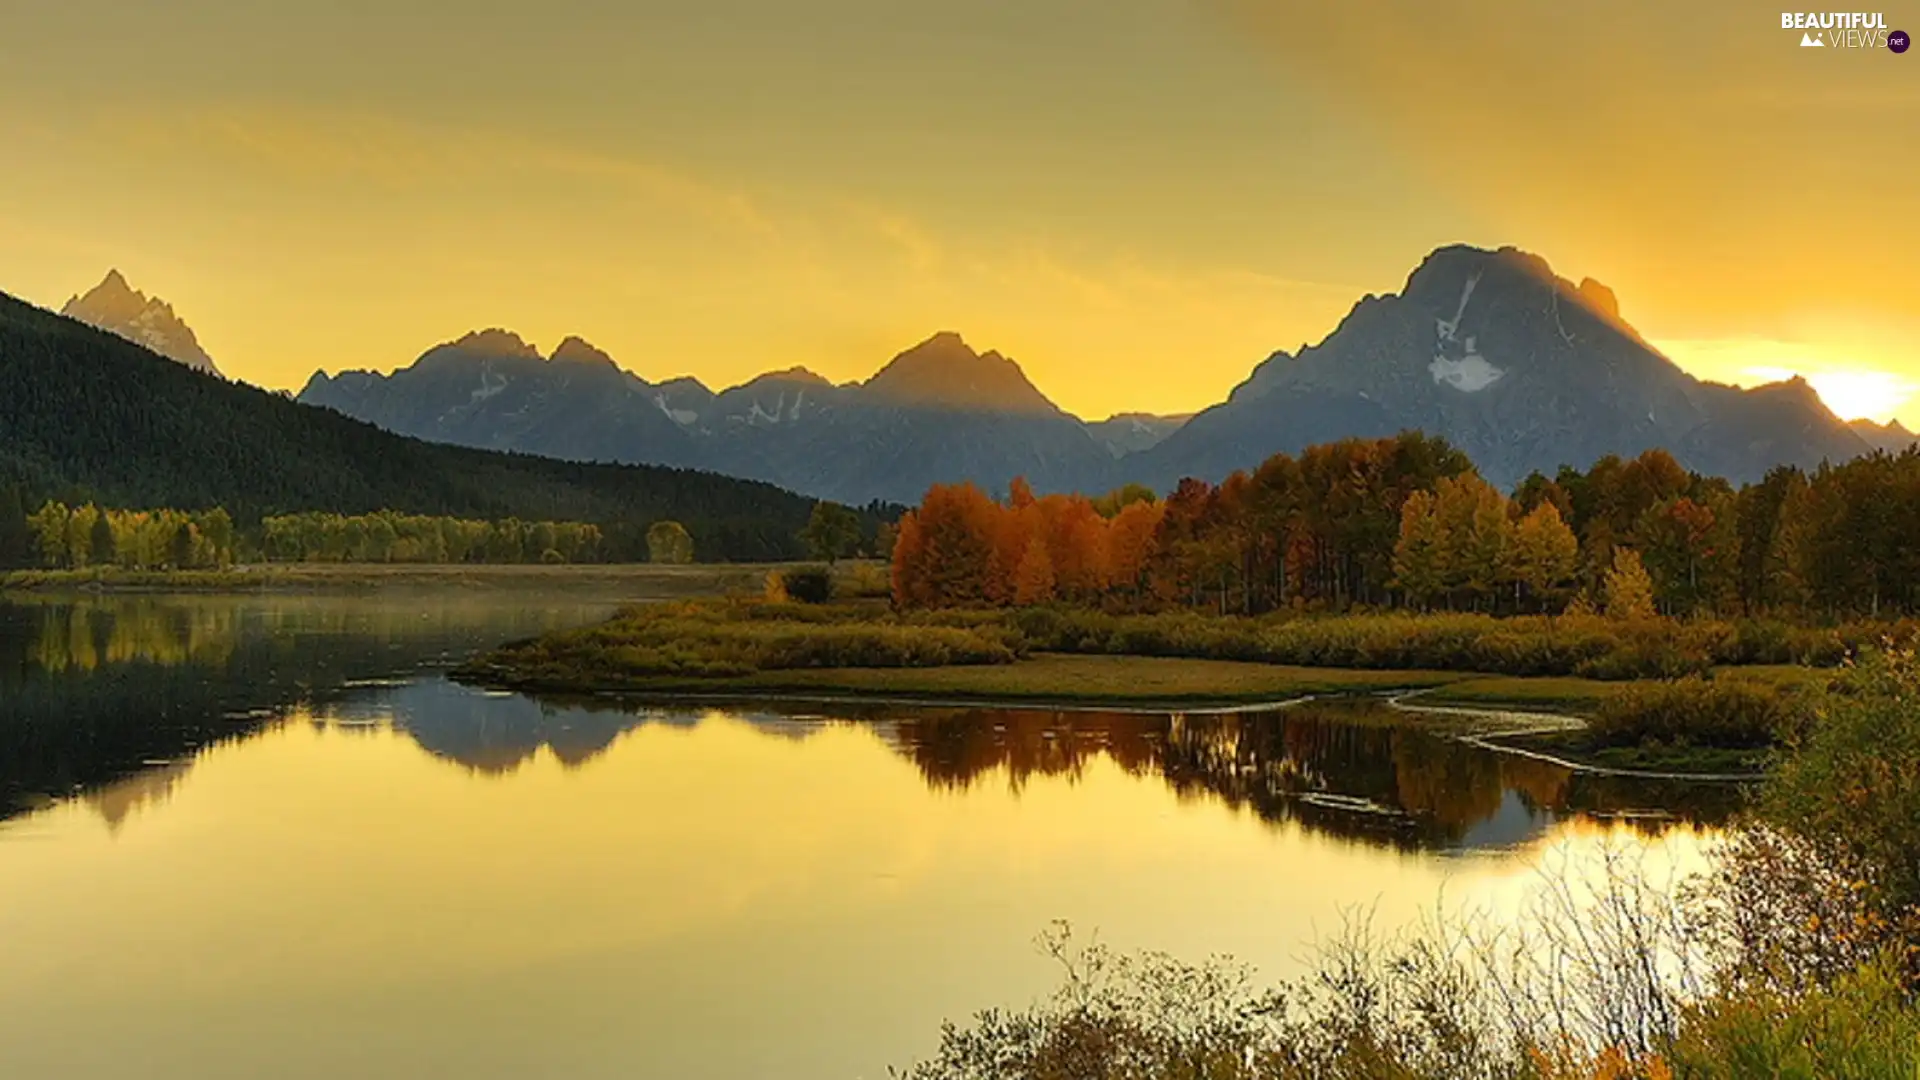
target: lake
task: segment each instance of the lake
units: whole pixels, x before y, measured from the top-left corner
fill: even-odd
[[[455,686],[441,672],[480,647],[607,615],[610,597],[475,591],[328,596],[38,598],[0,603],[0,863],[0,1075],[83,1077],[881,1077],[932,1049],[941,1020],[1030,1001],[1054,983],[1033,938],[1056,919],[1120,948],[1157,948],[1191,959],[1228,952],[1277,978],[1298,972],[1311,941],[1359,911],[1393,927],[1443,908],[1509,912],[1561,861],[1620,846],[1662,866],[1695,867],[1732,795],[1720,790],[1608,780],[1464,746],[1371,700],[1214,715],[842,705],[547,702]]]

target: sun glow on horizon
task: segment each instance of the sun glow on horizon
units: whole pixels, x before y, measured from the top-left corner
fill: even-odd
[[[1912,414],[1911,407],[1920,395],[1920,383],[1876,364],[1860,349],[1851,348],[1832,351],[1791,342],[1756,338],[1717,340],[1671,341],[1660,343],[1661,350],[1697,377],[1748,387],[1803,377],[1814,389],[1829,409],[1842,420],[1865,419],[1884,424]]]

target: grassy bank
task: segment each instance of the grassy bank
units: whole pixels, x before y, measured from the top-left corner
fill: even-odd
[[[1749,774],[1789,732],[1789,701],[1827,676],[1800,666],[1722,667],[1676,679],[1524,674],[1540,656],[1585,656],[1606,671],[1641,671],[1649,643],[1703,631],[1695,626],[1556,624],[1548,641],[1543,620],[1493,620],[1475,616],[1369,616],[1256,620],[1179,615],[1118,617],[1064,610],[892,611],[875,603],[812,605],[738,599],[636,606],[601,625],[507,645],[466,665],[457,677],[479,684],[551,694],[611,693],[717,697],[791,695],[1201,707],[1330,694],[1422,690],[1418,705],[1569,715],[1593,721],[1577,730],[1527,736],[1521,748],[1599,767],[1667,772]],[[1516,675],[1471,666],[1527,657]]]
[[[577,693],[582,691],[724,697],[774,696],[860,697],[1047,704],[1197,707],[1277,701],[1305,696],[1373,692],[1444,685],[1462,677],[1457,673],[1315,669],[1230,661],[1049,654],[1035,654],[1003,664],[975,664],[938,667],[849,667],[774,670],[707,678],[666,675],[614,677],[583,683],[571,679],[511,681],[479,664],[458,673],[467,679],[528,690]]]

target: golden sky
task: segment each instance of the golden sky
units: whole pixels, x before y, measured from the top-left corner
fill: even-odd
[[[280,2],[276,0],[9,0],[0,50],[0,289],[54,307],[116,265],[138,287],[171,300],[227,373],[271,387],[298,387],[315,368],[392,368],[471,328],[506,325],[546,348],[577,332],[650,380],[691,372],[716,387],[794,363],[851,380],[939,328],[1013,355],[1048,395],[1078,414],[1191,410],[1218,400],[1268,352],[1322,339],[1361,293],[1395,291],[1424,253],[1444,243],[1515,244],[1616,289],[1626,318],[1697,374],[1746,383],[1802,371],[1845,413],[1920,418],[1920,51],[1803,49],[1775,11],[1744,3],[1351,0],[1338,4],[1234,0],[635,0]],[[1920,32],[1920,4],[1886,21]]]

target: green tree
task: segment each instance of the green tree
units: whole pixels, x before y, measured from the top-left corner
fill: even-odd
[[[839,559],[853,555],[857,550],[861,540],[862,528],[859,517],[847,507],[823,500],[815,503],[807,525],[800,533],[800,538],[812,556],[827,562],[830,566]]]
[[[230,565],[234,560],[234,525],[231,517],[224,508],[216,508],[203,516],[198,524],[198,528],[209,546],[216,565],[223,567]]]
[[[650,562],[664,564],[691,564],[694,559],[694,548],[691,536],[679,522],[670,520],[656,521],[648,530],[646,536]]]
[[[65,539],[71,513],[68,507],[61,503],[49,501],[28,520],[42,563],[50,567],[61,567],[70,565],[70,553]]]

